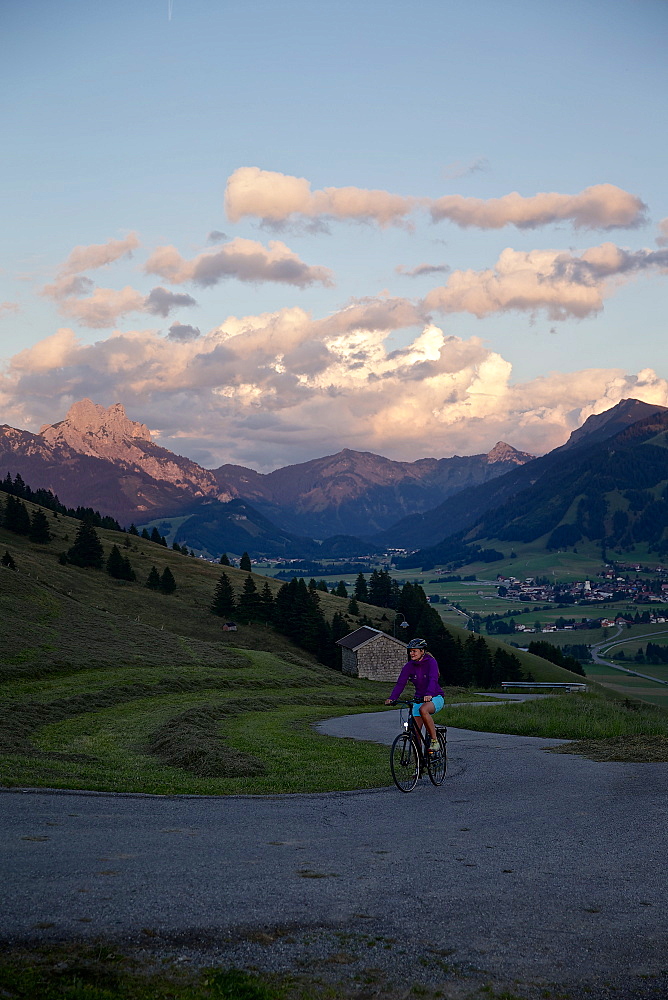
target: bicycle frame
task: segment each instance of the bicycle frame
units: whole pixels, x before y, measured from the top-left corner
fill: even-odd
[[[436,725],[439,750],[435,756],[427,752],[427,742],[421,731],[422,727],[413,715],[414,702],[398,701],[403,731],[395,739],[392,745],[390,761],[393,778],[398,788],[402,791],[407,792],[412,790],[426,769],[433,785],[440,785],[444,779],[447,765],[446,760],[446,727]],[[407,718],[404,718],[404,709],[408,710]]]

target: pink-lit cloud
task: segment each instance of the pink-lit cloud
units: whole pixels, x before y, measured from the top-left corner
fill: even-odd
[[[236,170],[228,179],[225,197],[226,216],[234,223],[247,216],[259,218],[266,224],[278,224],[300,219],[336,219],[375,223],[380,226],[407,225],[409,216],[420,207],[427,209],[435,222],[446,219],[462,227],[497,229],[511,224],[524,230],[567,221],[576,229],[604,229],[616,227],[637,227],[645,221],[646,206],[640,198],[612,184],[594,185],[577,194],[541,193],[526,197],[514,192],[499,198],[487,200],[450,195],[435,199],[402,196],[381,190],[371,190],[354,187],[328,188],[313,191],[307,179],[252,167],[244,167]]]
[[[668,382],[649,368],[634,374],[618,368],[556,372],[518,384],[513,382],[511,363],[476,337],[463,340],[427,323],[401,351],[387,349],[388,330],[342,322],[315,320],[302,309],[293,308],[256,316],[233,317],[203,336],[195,328],[174,324],[167,338],[152,331],[119,332],[90,345],[80,341],[66,328],[12,358],[0,380],[0,400],[5,418],[17,426],[40,426],[58,419],[74,400],[89,397],[106,404],[121,399],[132,417],[158,429],[161,443],[181,453],[207,454],[211,466],[230,461],[266,469],[351,447],[403,459],[483,452],[501,438],[524,450],[539,453],[561,444],[581,421],[629,396],[668,406]]]
[[[77,246],[71,252],[60,270],[63,275],[77,274],[88,270],[97,269],[124,257],[132,256],[132,252],[139,247],[139,240],[136,233],[132,232],[123,240],[110,240],[103,244],[96,244],[85,246]]]
[[[227,278],[233,278],[245,282],[276,282],[302,287],[318,283],[330,287],[333,283],[332,272],[327,268],[307,265],[281,241],[270,241],[268,249],[257,241],[241,238],[236,238],[219,250],[203,253],[191,260],[185,260],[173,246],[164,246],[156,249],[145,264],[145,272],[159,275],[169,282],[177,284],[189,282],[202,286],[212,286]]]
[[[380,190],[368,190],[355,187],[331,188],[313,191],[306,179],[253,167],[243,167],[236,170],[228,179],[225,196],[226,215],[234,223],[247,216],[257,217],[268,223],[282,222],[293,217],[348,219],[366,222],[372,221],[383,227],[393,224],[405,224],[406,218],[418,204],[418,199],[405,197]]]
[[[668,250],[629,251],[608,243],[585,250],[581,255],[565,251],[550,250],[518,251],[507,249],[502,252],[494,268],[481,271],[452,271],[446,285],[434,289],[424,297],[425,309],[447,313],[468,312],[480,318],[492,314],[514,310],[530,312],[544,310],[549,318],[559,320],[570,316],[580,318],[594,314],[602,309],[604,300],[613,290],[613,279],[617,282],[644,271],[665,269],[668,265]]]
[[[18,313],[20,308],[18,303],[9,301],[0,302],[0,318],[2,318],[9,315]]]
[[[485,200],[454,195],[440,198],[431,203],[430,214],[435,222],[446,219],[464,228],[497,229],[510,225],[523,229],[531,229],[550,224],[567,221],[576,229],[604,229],[618,227],[628,228],[641,225],[645,220],[646,205],[639,198],[611,184],[601,184],[587,188],[578,194],[540,193],[528,198],[514,192],[500,198]]]

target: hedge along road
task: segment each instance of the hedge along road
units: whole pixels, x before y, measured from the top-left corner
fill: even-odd
[[[449,775],[440,789],[423,780],[409,796],[390,787],[374,791],[277,797],[173,798],[9,790],[0,797],[3,898],[0,932],[5,940],[93,938],[170,942],[177,954],[270,970],[290,969],[298,960],[317,973],[342,976],[362,967],[382,969],[394,982],[510,984],[514,981],[592,985],[594,998],[602,981],[611,981],[628,995],[649,996],[646,977],[667,969],[668,921],[665,838],[668,764],[607,764],[545,751],[559,741],[449,729]],[[327,733],[389,743],[397,730],[398,712],[381,712],[320,723]],[[409,896],[419,886],[425,903],[421,911]]]

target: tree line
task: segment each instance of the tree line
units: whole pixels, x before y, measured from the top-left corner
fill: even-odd
[[[401,588],[384,570],[373,572],[368,582],[361,573],[350,601],[359,600],[371,605],[378,599],[379,606],[395,612],[390,622],[385,613],[381,621],[387,634],[393,635],[398,617],[408,622],[410,635],[425,638],[439,665],[442,682],[448,685],[490,687],[498,686],[502,680],[532,680],[531,675],[524,672],[518,657],[509,650],[498,648],[493,652],[482,637],[471,634],[463,641],[446,627],[438,613],[429,603],[420,584],[407,582]],[[241,593],[237,595],[227,574],[223,571],[214,592],[209,611],[225,619],[269,625],[329,666],[340,668],[340,653],[336,641],[362,625],[372,623],[365,617],[358,617],[354,627],[339,610],[328,623],[320,604],[320,588],[313,578],[308,586],[303,578],[294,578],[282,585],[275,598],[267,580],[259,591],[251,573],[246,577]],[[394,604],[382,603],[389,596]]]

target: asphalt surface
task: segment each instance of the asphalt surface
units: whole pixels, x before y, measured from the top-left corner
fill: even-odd
[[[545,749],[562,741],[448,730],[448,775],[443,786],[435,789],[425,778],[409,796],[392,787],[366,792],[274,797],[201,798],[7,791],[0,795],[2,905],[0,935],[6,940],[106,937],[168,942],[189,961],[195,956],[280,971],[300,963],[336,976],[365,964],[403,981],[466,983],[559,983],[589,996],[640,996],[647,983],[658,984],[668,966],[668,911],[666,837],[668,764],[598,763]],[[389,742],[397,730],[397,712],[333,719],[319,727],[328,734]],[[415,892],[422,897],[422,909],[412,902]]]

